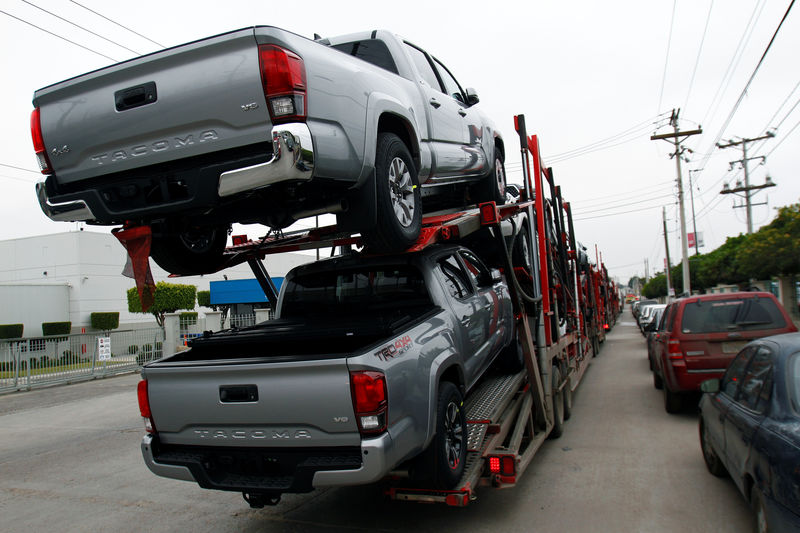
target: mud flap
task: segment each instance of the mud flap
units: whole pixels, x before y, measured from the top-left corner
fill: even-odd
[[[149,262],[150,249],[152,240],[152,234],[150,226],[139,226],[128,228],[112,228],[112,233],[120,242],[127,251],[128,255],[128,260],[122,274],[135,279],[143,313],[148,311],[154,302],[155,285]]]
[[[336,214],[337,220],[337,225],[341,230],[353,233],[360,232],[364,229],[374,227],[377,223],[376,191],[375,180],[375,170],[373,169],[369,177],[360,188],[354,188],[349,190],[346,196],[347,211]]]

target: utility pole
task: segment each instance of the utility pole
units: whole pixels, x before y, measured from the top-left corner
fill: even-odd
[[[666,217],[666,208],[662,206],[662,211],[663,225],[665,246],[666,256],[666,267],[665,271],[667,291],[667,297],[666,302],[669,303],[670,301],[671,284],[670,277],[670,263],[669,252],[668,235]]]
[[[695,255],[699,255],[699,239],[696,226],[696,222],[693,195],[692,172],[698,172],[704,169],[694,169],[689,171],[689,182],[690,196],[692,215],[693,230],[694,234],[695,250]]]
[[[747,234],[753,233],[752,212],[752,205],[766,205],[765,203],[757,204],[752,204],[751,199],[752,194],[751,191],[776,186],[768,175],[764,185],[754,186],[750,186],[749,175],[748,161],[758,159],[764,164],[767,157],[763,156],[747,158],[747,144],[757,141],[768,139],[774,137],[774,133],[768,131],[765,135],[751,139],[742,138],[739,142],[730,140],[726,145],[715,144],[720,149],[742,145],[743,159],[730,162],[729,170],[732,170],[736,163],[741,164],[744,171],[744,187],[739,182],[733,190],[725,183],[720,194],[733,194],[744,193],[746,211],[747,227]],[[742,205],[734,205],[734,208],[744,207]]]
[[[681,144],[684,140],[690,136],[703,133],[701,127],[695,130],[679,131],[678,124],[678,117],[681,109],[673,110],[670,122],[674,129],[673,133],[650,136],[652,140],[671,139],[675,147],[675,152],[670,156],[675,158],[676,162],[678,191],[680,212],[682,255],[683,289],[685,293],[691,294],[690,275],[688,257],[688,243],[687,239],[685,210],[680,159],[683,152]]]

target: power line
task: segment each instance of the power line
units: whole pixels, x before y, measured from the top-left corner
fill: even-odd
[[[766,157],[768,157],[787,139],[800,125],[800,119],[789,131],[766,155]]]
[[[795,1],[796,0],[791,0],[791,1],[786,11],[759,60],[756,66],[737,100],[714,141],[713,144],[716,145],[723,135],[744,98],[750,85],[755,77],[772,45],[773,44]]]
[[[23,19],[11,14],[6,12],[7,11],[0,10],[0,14],[1,13],[42,31],[93,53],[101,56],[114,62],[117,62],[117,60],[109,56],[73,41],[55,33],[45,29]]]
[[[616,213],[612,213],[603,215],[598,215],[587,217],[576,218],[573,220],[577,221],[588,220],[607,217],[612,216],[617,216],[625,214],[644,211],[648,210],[662,207],[662,204],[658,204],[642,208],[635,209]]]
[[[27,180],[22,178],[1,174],[0,173],[0,178],[4,178],[13,180],[23,182],[29,185],[33,185],[34,183],[29,180]]]
[[[32,173],[39,175],[41,175],[41,172],[12,165],[3,163],[0,163],[0,166],[2,166],[11,168]]]
[[[650,202],[654,200],[673,197],[673,194],[668,194],[659,196],[648,198],[644,200],[633,202],[626,202],[622,205],[616,205],[603,208],[577,211],[574,213],[578,216],[585,214],[611,210],[616,209],[630,205],[635,205],[647,202]]]
[[[137,55],[141,55],[141,53],[117,42],[107,38],[91,30],[77,24],[63,17],[49,11],[27,0],[20,0],[29,5],[63,21],[100,38],[117,46],[125,49]]]
[[[664,113],[661,113],[636,124],[618,133],[608,137],[574,149],[568,150],[564,152],[548,155],[543,157],[544,160],[548,161],[552,159],[556,159],[603,144],[617,140],[633,131],[639,131],[645,128],[649,129],[652,124],[654,119],[664,115]]]
[[[711,0],[704,29],[699,48],[692,74],[684,105],[683,108],[685,113],[687,108],[690,95],[691,94],[695,78],[700,59],[710,20],[711,14],[713,8],[714,0]]]
[[[84,5],[74,0],[69,0],[73,3],[116,25],[125,29],[130,32],[135,34],[160,47],[165,49],[165,46],[136,31],[129,28],[96,11],[95,11]]]
[[[606,205],[610,203],[624,203],[641,198],[651,199],[655,197],[652,195],[658,192],[665,193],[667,188],[672,189],[674,185],[671,183],[669,184],[659,186],[658,189],[633,195],[629,195],[613,197],[609,200],[601,200],[597,199],[592,201],[584,202],[583,201],[577,202],[572,202],[576,205],[580,205],[581,209],[592,208],[601,205]]]
[[[662,82],[659,96],[659,100],[656,112],[660,112],[661,107],[662,103],[667,71],[669,57],[671,45],[671,38],[673,33],[673,29],[676,9],[677,4],[677,0],[674,0],[673,4],[667,48],[664,67],[662,77]]]

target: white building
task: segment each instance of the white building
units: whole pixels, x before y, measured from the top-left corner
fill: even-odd
[[[71,231],[56,234],[0,241],[0,324],[24,323],[24,336],[41,336],[41,322],[71,321],[74,332],[80,332],[82,327],[90,330],[90,313],[95,312],[120,312],[120,327],[148,327],[156,324],[151,314],[128,313],[126,291],[135,285],[135,281],[121,274],[126,262],[126,251],[110,232]],[[209,281],[252,278],[253,274],[246,263],[211,275],[168,278],[168,273],[151,261],[152,274],[156,281],[196,285],[198,291],[209,290]],[[297,253],[286,253],[268,257],[265,264],[271,276],[283,276],[293,267],[313,260],[315,256]]]

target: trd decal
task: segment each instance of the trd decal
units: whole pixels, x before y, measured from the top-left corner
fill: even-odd
[[[382,361],[387,361],[390,359],[401,356],[413,346],[413,343],[410,336],[406,335],[401,338],[397,339],[393,343],[386,346],[373,354]]]

